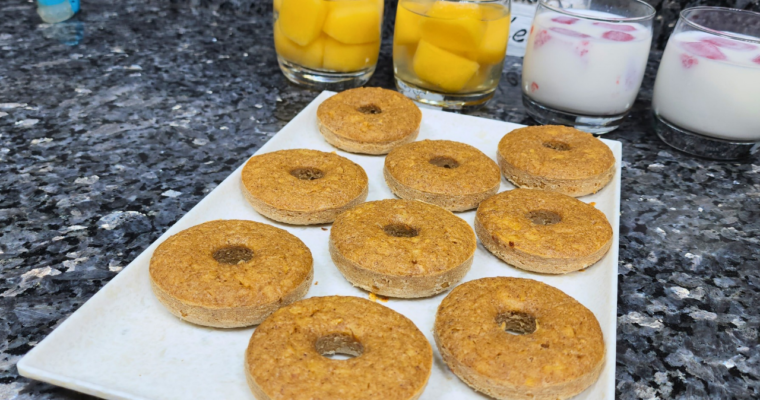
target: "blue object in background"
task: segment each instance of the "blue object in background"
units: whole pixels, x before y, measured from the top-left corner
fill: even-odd
[[[68,20],[79,11],[80,7],[79,0],[37,0],[37,6],[38,4],[37,12],[44,22],[51,23],[56,23]]]

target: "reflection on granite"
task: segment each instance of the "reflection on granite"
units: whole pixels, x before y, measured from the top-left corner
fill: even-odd
[[[276,66],[269,17],[243,17],[239,13],[172,7],[166,2],[88,0],[80,19],[84,36],[75,47],[66,46],[37,18],[32,4],[22,0],[0,2],[0,23],[0,172],[3,190],[0,199],[0,399],[70,399],[87,397],[17,376],[16,362],[200,200],[319,93],[288,85]],[[617,346],[617,396],[622,399],[748,399],[760,397],[760,352],[758,348],[760,293],[760,160],[727,163],[699,160],[669,149],[654,136],[648,118],[652,83],[659,54],[654,51],[640,99],[622,128],[606,136],[624,142]],[[511,58],[495,99],[475,115],[520,123],[530,123],[519,100],[520,59]],[[392,87],[390,43],[385,36],[379,68],[369,85]]]

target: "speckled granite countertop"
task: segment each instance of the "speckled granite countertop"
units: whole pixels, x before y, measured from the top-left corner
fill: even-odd
[[[78,29],[86,36],[74,47],[59,44],[51,27],[40,24],[32,4],[24,0],[6,0],[0,8],[0,118],[0,399],[81,398],[85,396],[18,377],[15,363],[203,197],[318,94],[289,85],[277,68],[268,17],[203,9],[172,8],[168,2],[87,0]],[[758,346],[760,295],[760,160],[730,163],[705,161],[681,154],[660,143],[650,128],[648,118],[652,84],[659,54],[653,51],[643,90],[633,111],[621,129],[606,136],[624,143],[617,342],[617,394],[620,399],[748,399],[760,397],[760,352]],[[512,57],[495,99],[476,115],[529,124],[519,98],[520,60]],[[378,70],[369,85],[392,87],[390,43],[384,43]]]

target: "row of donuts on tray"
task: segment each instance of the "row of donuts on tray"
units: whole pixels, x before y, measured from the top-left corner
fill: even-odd
[[[348,152],[386,154],[383,177],[397,198],[367,202],[368,178],[362,167],[337,154],[305,149],[285,150],[253,156],[242,170],[243,195],[258,213],[276,221],[304,225],[331,223],[329,250],[334,263],[349,283],[376,294],[401,298],[427,297],[453,288],[471,268],[477,243],[476,235],[490,252],[514,267],[552,275],[580,270],[598,262],[610,248],[613,230],[602,212],[572,197],[595,192],[612,180],[615,162],[610,149],[591,135],[564,127],[531,127],[516,130],[501,138],[496,163],[473,146],[446,140],[416,141],[422,114],[414,103],[394,91],[363,87],[338,94],[321,103],[317,112],[320,132],[329,143]],[[285,230],[252,221],[218,220],[194,226],[171,237],[158,246],[150,261],[150,279],[156,297],[176,316],[199,325],[227,328],[260,324],[252,336],[244,359],[250,388],[258,399],[417,399],[423,391],[432,369],[432,347],[409,319],[383,306],[360,298],[336,296],[303,299],[313,281],[313,258],[305,244]],[[562,291],[534,280],[502,277],[481,279],[456,286],[441,303],[436,316],[434,338],[444,360],[454,373],[474,389],[499,399],[559,399],[574,396],[592,384],[601,372],[604,356],[603,334],[592,312]],[[475,229],[451,212],[476,208]],[[498,193],[502,171],[505,177],[521,188]],[[355,356],[347,361],[326,358],[335,352]]]

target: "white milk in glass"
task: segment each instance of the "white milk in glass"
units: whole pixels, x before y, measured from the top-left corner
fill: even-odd
[[[667,121],[683,129],[713,137],[737,141],[760,141],[760,45],[713,35],[698,31],[687,31],[675,34],[670,38],[660,64],[654,90],[653,107],[655,112]]]
[[[621,114],[629,110],[635,99],[643,78],[651,42],[651,32],[647,27],[636,23],[617,23],[588,20],[551,12],[543,12],[536,16],[529,36],[523,68],[522,90],[532,99],[544,105],[567,112],[596,116]],[[573,10],[574,13],[599,18],[622,18],[611,14],[588,10]]]

